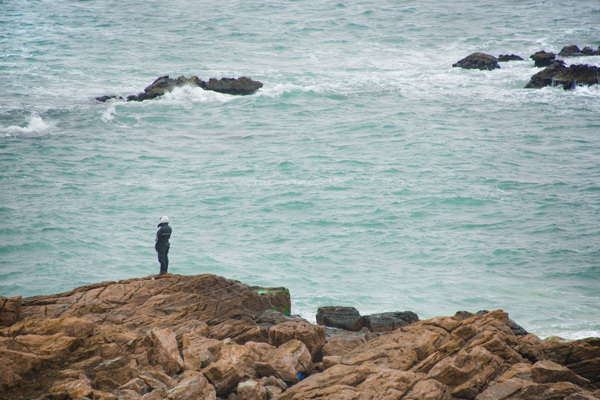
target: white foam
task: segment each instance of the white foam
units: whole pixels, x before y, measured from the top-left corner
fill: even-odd
[[[116,108],[114,103],[109,103],[109,105],[107,109],[102,113],[101,118],[104,122],[109,122],[113,120],[116,112]]]
[[[10,126],[7,128],[8,134],[38,133],[47,131],[51,126],[47,123],[37,114],[34,113],[29,116],[26,127],[16,126]]]
[[[188,85],[184,85],[176,88],[160,97],[160,101],[176,103],[186,103],[190,102],[195,103],[225,103],[234,100],[236,96],[205,90],[199,87],[195,87]]]

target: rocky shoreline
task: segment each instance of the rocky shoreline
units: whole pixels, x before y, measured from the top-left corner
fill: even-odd
[[[421,320],[410,311],[361,316],[355,309],[346,307],[323,307],[318,310],[316,325],[292,314],[288,289],[254,287],[213,275],[184,276],[167,274],[117,282],[105,282],[81,287],[65,293],[47,296],[0,298],[0,399],[92,399],[96,400],[221,399],[235,400],[298,399],[437,399],[441,400],[542,399],[600,399],[600,337],[569,341],[557,338],[541,339],[524,331],[502,311],[460,312],[453,316]]]

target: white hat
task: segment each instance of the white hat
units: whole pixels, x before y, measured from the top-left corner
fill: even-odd
[[[160,220],[161,223],[169,223],[169,218],[167,216],[163,216]]]

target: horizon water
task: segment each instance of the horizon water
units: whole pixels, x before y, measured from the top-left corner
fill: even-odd
[[[160,216],[169,215],[172,229],[169,272],[184,275],[211,273],[252,285],[287,287],[291,292],[292,312],[314,322],[318,306],[354,306],[363,314],[413,310],[422,319],[468,311],[501,309],[532,334],[576,339],[600,334],[600,87],[522,89],[537,70],[529,56],[540,50],[558,53],[564,45],[600,46],[600,4],[596,1],[498,1],[490,2],[358,1],[212,2],[0,0],[0,254],[0,295],[26,297],[64,292],[85,284],[147,276],[159,272],[153,241]],[[162,75],[211,78],[248,76],[265,84],[254,96],[232,96],[184,86],[156,100],[140,102],[95,102],[95,96],[137,94]],[[486,71],[452,68],[452,64],[474,52],[520,55],[525,60],[501,63],[501,69]],[[564,59],[567,64],[600,65],[600,56]]]

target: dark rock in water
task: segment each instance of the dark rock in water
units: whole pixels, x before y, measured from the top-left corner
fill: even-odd
[[[552,80],[554,76],[563,70],[566,69],[564,61],[560,60],[555,60],[552,64],[543,70],[533,75],[529,82],[526,84],[525,88],[540,88],[552,85]]]
[[[554,60],[555,60],[556,56],[554,53],[550,53],[543,51],[539,51],[529,57],[534,60],[536,68],[537,67],[543,67],[550,66]]]
[[[524,60],[523,58],[519,56],[514,54],[509,54],[511,55],[499,55],[498,60],[498,62],[505,62],[517,60]]]
[[[563,69],[553,76],[552,83],[553,86],[563,86],[564,90],[572,89],[576,86],[590,86],[600,83],[600,68],[594,66],[584,65],[572,65],[567,68]]]
[[[560,52],[559,51],[558,56],[564,57],[568,57],[581,55],[581,51],[578,46],[574,45],[569,45],[571,46],[566,46],[562,48]]]
[[[590,47],[585,47],[581,50],[581,54],[584,55],[589,56],[600,55],[600,45],[598,49],[593,49]]]
[[[208,82],[202,82],[200,86],[204,89],[228,94],[239,95],[248,95],[254,93],[264,85],[260,82],[256,81],[246,77],[241,77],[237,79],[229,78],[223,78],[219,80],[211,77]]]
[[[364,317],[361,316],[357,309],[353,307],[327,306],[327,307],[318,307],[316,318],[318,326],[319,325],[343,329],[351,331],[358,331],[364,326]]]
[[[94,99],[101,102],[105,102],[112,99],[116,99],[123,100],[123,98],[119,96],[113,95],[109,96],[103,96],[97,97]]]
[[[453,67],[460,67],[466,69],[470,69],[491,70],[495,69],[500,68],[498,61],[495,57],[482,53],[477,52],[470,55],[462,59],[453,65]]]
[[[175,88],[187,85],[194,87],[199,87],[205,90],[209,90],[227,94],[238,95],[250,95],[254,93],[264,85],[260,82],[256,81],[246,77],[234,78],[223,78],[219,80],[212,78],[207,82],[200,80],[196,75],[188,79],[183,76],[173,79],[167,75],[158,78],[142,92],[136,95],[131,95],[127,96],[127,101],[141,101],[153,99],[171,91]],[[95,99],[102,102],[104,102],[117,96],[102,96]]]
[[[388,312],[369,315],[365,317],[365,326],[372,332],[384,332],[393,331],[402,327],[419,321],[418,315],[413,312],[407,311],[403,312]]]

